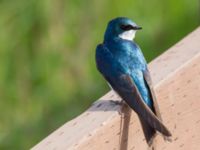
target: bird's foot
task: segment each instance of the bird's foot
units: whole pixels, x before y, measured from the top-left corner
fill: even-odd
[[[110,100],[111,103],[115,105],[121,105],[119,106],[123,105],[123,100],[120,101]]]
[[[120,110],[118,111],[119,115],[124,116],[126,111],[127,110],[129,110],[127,108],[128,106],[125,102],[124,100],[119,101],[111,100],[110,101],[111,103],[115,105],[121,106]]]

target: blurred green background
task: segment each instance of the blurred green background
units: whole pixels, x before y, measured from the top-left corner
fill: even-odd
[[[140,0],[128,0],[124,1],[114,0],[110,1],[106,0],[42,0],[38,1],[34,0],[0,0],[0,111],[0,149],[5,150],[17,150],[28,149],[33,146],[61,125],[74,117],[78,115],[89,107],[91,103],[106,93],[109,89],[107,85],[95,68],[95,48],[98,43],[102,42],[105,29],[108,21],[113,18],[119,16],[125,16],[131,18],[139,25],[143,27],[142,31],[138,32],[136,40],[142,49],[148,62],[174,44],[196,28],[199,24],[200,19],[199,12],[200,12],[198,0],[170,0],[166,1],[154,0],[150,1]]]

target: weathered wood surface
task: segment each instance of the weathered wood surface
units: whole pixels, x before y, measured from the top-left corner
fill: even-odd
[[[176,150],[180,149],[185,150],[200,150],[200,27],[197,29],[160,56],[151,62],[149,66],[157,96],[160,109],[162,114],[163,120],[166,125],[171,131],[173,135],[171,143],[167,142],[164,142],[161,136],[157,136],[156,145],[158,150]],[[124,106],[122,110],[119,105],[115,105],[109,100],[120,100],[118,96],[112,91],[111,91],[97,101],[85,112],[76,118],[68,122],[54,132],[31,149],[36,150],[113,150],[119,150],[117,149],[126,150],[126,149],[133,150],[143,150],[147,147],[137,115],[127,107]]]

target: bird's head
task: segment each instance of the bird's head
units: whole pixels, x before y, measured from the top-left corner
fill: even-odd
[[[108,23],[107,27],[104,37],[105,41],[106,40],[112,39],[117,37],[122,39],[129,40],[133,40],[135,36],[136,31],[142,29],[141,27],[137,26],[138,25],[131,20],[127,18],[123,17],[119,17],[117,18],[116,18],[112,20]]]

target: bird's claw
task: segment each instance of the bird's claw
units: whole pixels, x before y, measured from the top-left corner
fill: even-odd
[[[119,106],[123,105],[123,101],[122,100],[120,101],[110,100],[111,103],[115,105],[121,105]]]

